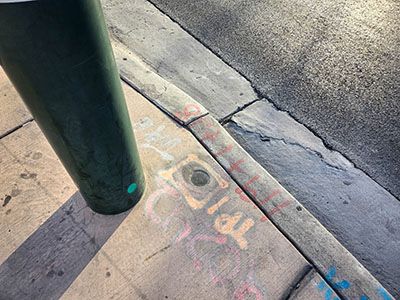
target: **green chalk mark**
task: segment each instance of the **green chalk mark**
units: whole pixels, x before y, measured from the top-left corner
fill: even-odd
[[[127,192],[131,194],[132,193],[135,191],[137,186],[136,183],[132,183],[128,188]]]

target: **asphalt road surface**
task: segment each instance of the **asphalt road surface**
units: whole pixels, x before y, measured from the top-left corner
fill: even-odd
[[[367,0],[363,1],[337,0],[320,1],[302,0],[210,0],[192,1],[170,0],[150,0],[158,7],[249,80],[262,97],[269,99],[280,109],[286,111],[324,140],[325,145],[340,152],[400,200],[400,95],[400,2],[393,0]]]

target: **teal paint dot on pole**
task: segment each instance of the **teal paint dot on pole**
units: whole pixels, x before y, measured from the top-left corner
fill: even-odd
[[[131,194],[132,193],[135,191],[137,186],[136,183],[132,183],[128,188],[127,192]]]

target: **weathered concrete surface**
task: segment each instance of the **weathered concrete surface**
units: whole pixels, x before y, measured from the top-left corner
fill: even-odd
[[[166,16],[158,11],[154,6],[145,0],[126,1],[116,0],[102,0],[103,7],[110,34],[124,44],[152,67],[155,72],[187,93],[207,108],[211,112],[219,118],[226,116],[240,107],[257,98],[249,83],[234,70],[226,67],[222,61]]]
[[[31,116],[24,104],[9,80],[1,67],[0,68],[0,101],[2,104],[0,107],[0,137],[5,135],[12,130],[30,120],[31,120]]]
[[[297,130],[291,137],[290,126],[285,124],[286,119],[281,117],[279,111],[268,109],[267,105],[261,108],[266,110],[264,115],[260,114],[248,117],[258,120],[261,127],[264,121],[278,133],[285,129],[285,138],[289,141],[296,141],[299,146],[275,140],[268,142],[268,136],[262,137],[267,141],[262,141],[256,137],[251,139],[251,134],[241,137],[245,132],[231,123],[226,127],[235,137],[250,153],[254,152],[254,156],[268,171],[271,166],[271,173],[283,183],[285,187],[301,201],[305,200],[305,204],[313,212],[319,210],[319,216],[328,216],[329,224],[326,218],[321,220],[334,235],[373,273],[396,297],[400,297],[400,292],[398,292],[397,284],[400,280],[398,276],[391,276],[398,273],[397,266],[399,252],[392,249],[398,249],[398,235],[400,227],[400,216],[396,215],[397,209],[392,209],[397,206],[393,204],[393,199],[384,189],[380,189],[378,185],[364,182],[365,176],[360,178],[355,174],[363,174],[355,169],[351,171],[355,177],[350,178],[356,182],[360,181],[365,183],[348,186],[348,180],[336,176],[335,169],[331,167],[343,163],[346,169],[350,164],[338,155],[332,155],[326,156],[321,160],[318,155],[331,152],[318,141],[315,145],[309,137],[310,132],[300,134]],[[138,16],[138,12],[143,12],[141,7],[145,4],[141,1],[131,2],[138,6],[137,11],[129,11],[130,15],[135,17],[127,17],[128,13],[112,14],[118,10],[124,10],[120,7],[126,5],[121,2],[109,1],[102,1],[106,6],[106,16],[111,23],[132,22],[132,29],[125,28],[125,33],[117,32],[117,36],[122,36],[125,40],[139,38],[138,42],[129,44],[129,48],[133,51],[138,47],[142,58],[146,59],[148,50],[150,63],[156,58],[154,53],[158,51],[171,51],[175,60],[166,59],[171,70],[182,68],[187,71],[186,66],[181,66],[181,61],[174,53],[175,46],[163,40],[171,38],[167,35],[161,36],[153,32],[158,32],[160,27],[170,28],[171,25],[178,34],[182,30],[167,18],[163,18],[163,25],[157,25],[157,21],[151,20],[154,15],[155,20],[160,20],[160,14],[150,5],[145,5],[146,11],[142,16]],[[234,5],[235,1],[219,1],[207,2],[210,6],[203,4],[206,2],[184,2],[168,1],[165,5],[183,8],[189,6],[192,11],[177,18],[182,21],[185,16],[189,16],[195,22],[202,20],[202,24],[196,24],[195,28],[208,28],[203,30],[203,34],[206,35],[218,26],[219,38],[209,42],[218,43],[230,43],[237,34],[241,34],[240,30],[234,34],[226,34],[230,23],[226,23],[227,18],[238,22],[238,28],[243,29],[251,23],[247,21],[258,14],[253,14],[243,23],[235,17],[239,11],[246,12],[261,4],[256,1],[246,5],[245,9],[235,9],[242,6]],[[219,76],[214,77],[213,85],[209,86],[205,80],[199,85],[199,79],[192,74],[185,73],[189,82],[182,83],[178,80],[174,80],[177,87],[184,88],[186,93],[203,104],[205,108],[210,110],[215,117],[220,118],[226,106],[226,101],[215,100],[212,96],[206,99],[202,95],[214,89],[219,95],[230,94],[231,88],[225,89],[224,81],[218,84],[219,80],[226,74],[231,74],[231,68],[225,64],[221,64],[218,70]],[[285,69],[279,74],[283,79],[288,78],[286,68],[292,70],[286,62],[296,61],[296,55],[300,55],[307,66],[314,62],[306,62],[307,53],[312,53],[312,47],[309,52],[305,51],[299,53],[295,51],[296,43],[292,44],[288,52],[284,42],[278,50],[287,54],[284,60],[274,64],[258,64],[253,70],[261,73],[253,82],[261,81],[270,74],[269,66]],[[369,206],[369,202],[362,205],[370,215],[374,214],[372,222],[376,228],[368,225],[368,220],[355,204],[357,201],[361,202],[365,199],[377,199],[371,207],[375,207],[374,212]],[[260,51],[260,49],[250,48],[248,43],[241,43],[241,46],[247,48],[235,55],[235,59],[245,61],[250,51]],[[266,37],[273,34],[275,41],[287,35],[287,31],[279,30],[279,35],[273,31],[257,35],[248,34],[249,38],[253,36],[257,38]],[[353,202],[336,193],[337,188],[352,190],[350,197],[358,200]],[[274,21],[282,21],[286,18],[278,18],[286,4],[278,5],[274,7],[273,13],[278,17]],[[304,7],[300,5],[300,16],[297,12],[283,15],[287,18],[295,18],[304,17]],[[253,28],[253,32],[265,31],[268,26],[276,26],[272,23],[265,23],[264,27]],[[357,236],[353,239],[355,235],[352,231],[353,226],[360,229],[360,224],[367,224],[361,231],[357,230]],[[262,51],[267,59],[274,59],[271,55],[277,51]],[[213,10],[209,15],[205,23],[201,11],[209,11]],[[356,112],[351,110],[346,113],[358,113],[358,110],[364,111],[360,105],[355,105]],[[330,174],[334,176],[334,188],[332,188],[330,179],[324,177]],[[312,81],[318,84],[327,81],[316,77]],[[310,191],[310,187],[314,190],[320,188],[315,197]],[[342,112],[345,104],[341,103],[338,107],[338,112]],[[193,39],[185,39],[185,43],[198,43]],[[269,118],[280,125],[273,128],[272,122],[268,122]],[[293,29],[296,23],[288,22],[287,27]],[[260,10],[260,14],[268,14],[271,10]],[[318,6],[328,4],[314,3],[312,7],[318,8]],[[220,21],[213,18],[218,14],[223,17]],[[345,68],[349,67],[339,63],[336,68]],[[364,9],[370,10],[372,3],[368,3]],[[311,116],[308,110],[316,105],[307,105],[307,113]],[[316,75],[322,72],[322,68],[315,69]],[[343,223],[344,216],[352,216]],[[299,157],[306,159],[300,165]],[[317,182],[312,176],[323,179]],[[300,188],[303,182],[308,189]],[[332,103],[335,114],[337,105]],[[272,39],[268,39],[266,45],[270,45]],[[338,8],[344,1],[335,4]],[[190,51],[191,46],[185,45],[186,49]],[[272,1],[266,1],[264,5],[269,5]],[[130,36],[130,29],[136,36]],[[310,19],[306,22],[300,24],[310,24]],[[314,21],[318,24],[323,18]],[[362,185],[368,188],[359,190]],[[387,210],[391,212],[386,216],[384,215]],[[132,10],[129,2],[127,9]],[[288,42],[297,42],[294,38]],[[253,99],[251,97],[247,99],[248,103]],[[146,23],[137,25],[136,22],[142,22]],[[195,51],[208,52],[204,49]],[[350,95],[349,89],[344,92]],[[384,18],[383,22],[391,22]],[[300,46],[303,39],[298,40]],[[317,51],[317,55],[321,55],[321,51]],[[327,105],[328,109],[332,109],[331,105]],[[318,203],[314,203],[314,199],[318,199]],[[124,20],[112,21],[119,18]],[[274,135],[270,136],[283,137],[280,135]],[[327,116],[323,112],[320,116]],[[359,147],[364,151],[366,147]],[[274,143],[274,148],[269,144]],[[321,66],[325,62],[321,60]],[[304,153],[303,157],[298,153]],[[190,88],[191,84],[196,87]],[[179,45],[178,40],[174,42]],[[216,5],[219,9],[214,9]],[[152,49],[158,47],[162,49]],[[303,74],[301,69],[299,74]],[[144,93],[149,92],[144,89]],[[268,162],[273,159],[273,163]],[[336,170],[339,175],[340,170]],[[219,26],[221,21],[223,25]],[[290,125],[292,121],[288,121]]]
[[[330,299],[334,299],[337,297],[332,289],[325,285],[320,275],[313,270],[303,278],[299,285],[294,289],[288,300],[318,300],[326,298]],[[318,287],[319,293],[315,293],[316,288]]]
[[[269,222],[260,222],[264,214],[252,204],[241,201],[235,190],[240,189],[191,134],[128,86],[123,85],[147,180],[146,195],[131,211],[115,219],[111,216],[101,216],[90,211],[80,198],[65,199],[66,191],[75,192],[75,188],[66,189],[65,171],[34,122],[10,134],[1,140],[1,146],[6,155],[1,155],[2,177],[1,190],[9,191],[11,183],[24,189],[19,195],[12,191],[13,197],[4,202],[0,210],[8,217],[3,219],[0,248],[0,253],[5,253],[0,268],[0,294],[21,299],[56,299],[66,290],[61,299],[103,299],[108,298],[131,299],[221,299],[243,298],[254,295],[259,299],[282,299],[287,298],[311,267],[305,259],[279,231]],[[28,238],[29,232],[21,231],[21,238],[26,242],[12,242],[12,233],[6,229],[30,228],[35,232]],[[28,182],[29,188],[23,186],[24,180]],[[49,214],[55,212],[51,217],[44,212],[44,207]],[[316,286],[315,293],[321,292]]]
[[[183,124],[187,124],[195,119],[208,113],[208,111],[200,104],[184,92],[149,69],[138,57],[122,44],[117,41],[113,41],[112,45],[119,71],[124,80],[143,94],[146,98],[172,117],[175,120]]]
[[[261,298],[278,299],[284,297],[299,275],[303,273],[308,264],[271,223],[260,223],[262,213],[239,199],[234,192],[236,186],[229,177],[207,153],[191,134],[178,126],[144,99],[125,89],[129,108],[133,114],[135,132],[147,179],[147,193],[141,200],[64,295],[62,299],[104,299],[112,296],[122,299],[163,299],[167,297],[171,299],[228,299],[255,292]],[[232,220],[225,213],[236,217]]]
[[[0,248],[0,263],[4,262],[9,255],[19,246],[76,191],[76,187],[47,142],[35,122],[32,122],[0,140]],[[4,115],[12,119],[12,113]]]
[[[294,121],[285,113],[277,111],[272,105],[265,101],[260,101],[250,106],[243,111],[235,115],[225,127],[236,140],[277,180],[301,203],[389,290],[395,295],[400,295],[400,202],[383,189],[375,182],[361,171],[355,168],[341,155],[337,152],[326,149],[320,140],[312,134],[302,125]]]
[[[346,155],[357,165],[400,199],[400,117],[400,58],[399,54],[400,32],[400,2],[391,0],[362,1],[346,0],[315,1],[311,0],[214,0],[192,1],[170,0],[150,0],[238,71],[245,75],[263,96],[269,98],[281,109],[289,111],[297,120],[311,128],[328,144]]]
[[[378,290],[382,288],[380,283],[320,224],[316,218],[312,215],[267,172],[249,155],[213,117],[207,116],[190,123],[189,127],[199,140],[206,146],[216,159],[229,173],[242,188],[235,191],[242,201],[249,203],[255,202],[273,223],[278,226],[293,243],[318,269],[322,274],[326,274],[330,283],[346,282],[342,288],[336,287],[336,292],[344,298],[355,299],[365,295],[368,299],[381,299]],[[259,221],[266,222],[268,218],[264,217]]]

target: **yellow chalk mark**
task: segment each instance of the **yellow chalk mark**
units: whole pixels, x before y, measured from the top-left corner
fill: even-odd
[[[254,220],[249,218],[244,222],[238,230],[232,232],[231,235],[238,243],[239,245],[242,249],[246,249],[248,244],[247,240],[243,238],[243,236],[254,224]]]
[[[217,210],[225,203],[230,199],[227,197],[223,197],[220,201],[211,207],[209,208],[207,212],[211,215],[212,214]]]
[[[250,218],[243,223],[238,230],[233,230],[234,227],[238,222],[242,216],[241,211],[232,216],[225,214],[222,215],[216,219],[215,224],[216,230],[222,234],[230,235],[234,238],[242,249],[247,248],[248,242],[243,236],[253,225],[254,227],[254,221]]]

